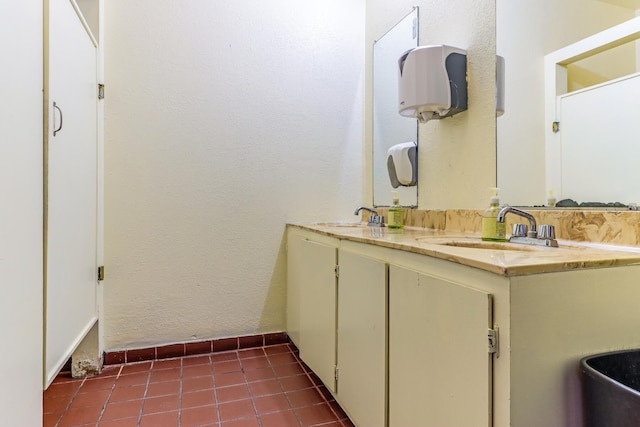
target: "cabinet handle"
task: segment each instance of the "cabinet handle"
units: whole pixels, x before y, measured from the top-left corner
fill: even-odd
[[[63,123],[63,117],[62,112],[60,108],[56,103],[54,100],[53,104],[53,108],[58,110],[60,117],[60,122],[59,127],[56,128],[56,115],[54,110],[53,115],[53,128],[54,126],[53,136],[55,137],[57,133],[58,132],[62,129]]]

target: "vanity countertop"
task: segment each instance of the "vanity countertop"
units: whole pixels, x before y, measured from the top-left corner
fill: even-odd
[[[640,248],[581,242],[558,240],[560,248],[524,245],[502,242],[483,242],[478,233],[458,232],[409,227],[399,230],[386,228],[367,227],[364,223],[337,223],[311,223],[289,224],[289,226],[311,231],[334,238],[370,244],[429,256],[488,271],[503,276],[513,276],[591,268],[613,267],[640,263]]]

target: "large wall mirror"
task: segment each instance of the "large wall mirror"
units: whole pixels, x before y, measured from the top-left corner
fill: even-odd
[[[401,186],[393,188],[387,168],[387,152],[393,145],[413,141],[418,142],[418,125],[417,120],[404,117],[398,113],[398,58],[408,50],[418,46],[418,8],[416,7],[396,25],[374,42],[373,50],[373,202],[374,206],[390,206],[392,202],[392,190],[398,191],[400,204],[409,207],[417,207],[417,185],[409,187]]]
[[[505,58],[505,114],[497,118],[497,175],[503,203],[527,206],[545,205],[549,189],[546,180],[545,136],[552,124],[545,119],[545,77],[544,56],[636,17],[640,11],[640,0],[522,0],[515,2],[508,0],[496,0],[496,52]],[[575,173],[571,173],[575,185],[585,187],[574,191],[578,196],[571,194],[558,194],[559,198],[574,198],[578,202],[609,202],[636,203],[640,200],[614,200],[618,196],[612,193],[611,198],[589,190],[594,186],[586,178],[590,171],[601,169],[603,164],[616,164],[617,159],[640,155],[623,148],[612,149],[612,142],[621,136],[622,129],[600,120],[602,127],[607,129],[604,140],[599,140],[598,161],[585,160]],[[619,76],[621,71],[610,56],[573,64],[568,72],[573,74],[574,89],[585,88]],[[640,68],[640,48],[635,44],[624,48],[626,58],[632,57],[636,73]],[[599,183],[604,187],[636,186],[630,169],[626,180]],[[588,147],[581,141],[573,146],[574,152],[563,153],[570,159],[581,159]],[[614,109],[621,106],[616,99],[611,99],[599,108]],[[577,173],[586,174],[584,179],[576,178]]]

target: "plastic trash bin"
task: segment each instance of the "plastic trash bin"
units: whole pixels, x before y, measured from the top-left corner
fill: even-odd
[[[583,376],[583,386],[585,410],[585,427],[640,427],[640,349],[597,354],[581,359],[580,366]]]

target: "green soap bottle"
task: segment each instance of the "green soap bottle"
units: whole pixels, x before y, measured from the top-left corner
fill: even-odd
[[[506,241],[506,224],[497,222],[497,216],[500,210],[499,206],[498,189],[492,187],[493,195],[490,199],[489,206],[484,212],[482,216],[482,224],[481,239],[485,241]]]
[[[388,212],[389,216],[388,223],[388,228],[393,229],[403,229],[403,222],[404,210],[400,207],[399,202],[398,191],[392,191],[393,199],[393,206],[390,207]]]
[[[547,206],[551,207],[555,207],[556,205],[556,198],[554,197],[553,190],[549,190],[549,195],[547,199]]]

